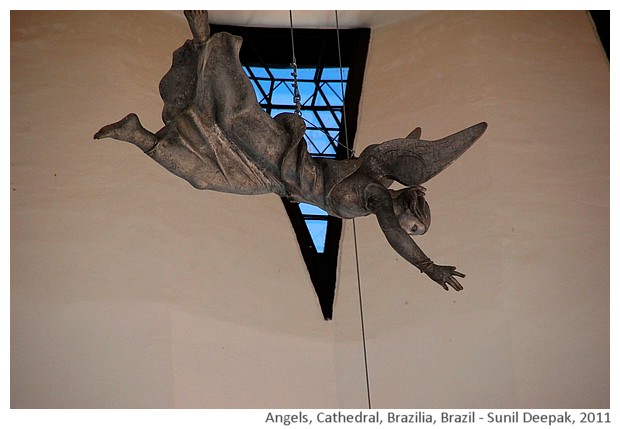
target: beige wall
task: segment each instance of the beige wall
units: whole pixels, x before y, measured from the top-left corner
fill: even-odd
[[[446,295],[390,254],[370,219],[361,220],[360,248],[365,295],[371,371],[377,406],[468,407],[591,407],[608,405],[609,379],[609,66],[593,33],[587,15],[582,12],[436,12],[374,31],[365,83],[358,145],[363,146],[388,137],[404,135],[416,126],[422,126],[422,137],[437,138],[483,120],[490,124],[482,139],[450,168],[427,184],[434,225],[419,243],[436,262],[458,266],[467,276],[463,293]]]
[[[175,15],[159,12],[12,12],[11,17],[11,390],[12,407],[205,407],[209,408],[366,407],[352,224],[347,222],[343,240],[334,321],[324,323],[290,225],[277,196],[247,197],[196,191],[130,146],[117,141],[91,141],[94,131],[134,110],[151,131],[161,127],[157,82],[170,66],[170,53],[190,35],[184,22]],[[609,407],[609,68],[584,12],[429,12],[416,18],[373,30],[361,108],[357,148],[404,135],[419,125],[425,138],[436,139],[482,120],[489,122],[488,132],[469,152],[427,186],[433,217],[432,229],[418,242],[437,263],[457,265],[467,276],[463,293],[446,293],[399,258],[386,243],[372,217],[358,220],[357,228],[373,407],[394,408],[459,407]]]

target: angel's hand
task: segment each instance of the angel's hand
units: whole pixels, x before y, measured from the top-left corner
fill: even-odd
[[[447,291],[449,290],[448,285],[457,291],[463,290],[463,288],[454,276],[464,278],[465,275],[457,271],[455,266],[444,266],[433,264],[431,268],[425,270],[425,273],[434,281],[443,287]]]

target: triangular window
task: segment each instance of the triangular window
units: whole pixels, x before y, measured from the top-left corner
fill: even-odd
[[[335,159],[346,159],[352,151],[346,147],[347,140],[352,148],[356,130],[358,107],[370,34],[370,29],[323,30],[295,29],[294,34],[299,90],[301,97],[301,113],[307,128],[305,137],[308,149],[312,156]],[[291,28],[283,29],[239,27],[212,25],[212,32],[226,31],[243,37],[244,41],[240,54],[240,60],[255,90],[259,103],[272,117],[282,112],[294,112],[291,37]],[[308,204],[291,202],[283,198],[284,205],[293,226],[325,319],[332,319],[342,220],[331,216],[321,209]],[[347,116],[346,128],[342,119],[345,111]],[[341,48],[339,54],[338,41]]]

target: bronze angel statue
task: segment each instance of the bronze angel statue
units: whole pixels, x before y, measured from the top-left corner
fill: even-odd
[[[186,180],[195,188],[247,195],[273,193],[292,200],[314,204],[333,216],[347,219],[374,214],[389,244],[405,259],[446,289],[463,290],[456,277],[465,277],[453,267],[434,264],[416,244],[412,236],[424,234],[430,227],[430,211],[422,185],[443,170],[470,147],[485,131],[487,123],[480,123],[450,136],[436,141],[423,141],[418,127],[407,136],[369,146],[357,157],[344,160],[317,159],[309,155],[304,138],[305,128],[304,120],[294,113],[283,113],[272,118],[259,106],[254,90],[240,63],[239,56],[242,38],[224,32],[210,34],[207,12],[185,12],[193,37],[174,53],[172,66],[160,83],[160,93],[164,103],[162,118],[165,125],[155,134],[143,128],[136,114],[130,114],[118,122],[105,126],[95,134],[94,139],[112,138],[134,144],[169,171]],[[395,190],[389,188],[394,181],[404,185],[403,189]]]

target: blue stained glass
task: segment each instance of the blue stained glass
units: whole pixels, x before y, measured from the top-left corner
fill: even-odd
[[[326,145],[324,149],[321,153],[323,155],[331,155],[335,156],[336,154],[336,152],[337,142],[333,141],[335,142],[329,142],[328,145]]]
[[[342,105],[343,98],[342,97],[342,90],[346,91],[346,85],[340,85],[340,83],[335,83],[326,83],[322,88],[327,98],[331,101],[334,106]],[[336,103],[333,101],[339,101]]]
[[[306,137],[309,152],[314,156],[322,156],[335,157],[343,104],[340,68],[327,68],[322,70],[320,82],[314,82],[317,69],[313,68],[299,68],[298,73],[298,88],[300,93],[302,106],[302,117],[306,122]],[[272,117],[284,112],[293,113],[295,108],[293,98],[294,94],[292,68],[274,68],[252,67],[245,70],[255,75],[250,79],[260,102],[270,113]],[[328,221],[327,214],[324,210],[309,204],[300,203],[299,207],[317,252],[324,252]],[[345,80],[349,69],[343,69]],[[271,107],[275,105],[282,106],[276,109]],[[322,111],[314,108],[319,105]],[[331,109],[325,110],[326,106]]]
[[[268,100],[270,95],[271,89],[271,81],[267,80],[263,80],[261,79],[256,81],[257,85],[261,88],[263,92],[256,92],[261,95],[258,96],[260,97],[264,96],[261,94],[265,94],[267,96],[266,99]]]
[[[261,67],[250,67],[251,72],[253,73],[255,77],[260,78],[266,78],[270,79],[270,78],[269,74],[265,68]]]
[[[317,120],[314,116],[314,112],[312,110],[308,110],[302,109],[302,119],[304,120],[306,127],[307,130],[310,130],[321,129],[317,126],[319,125]]]
[[[331,111],[318,111],[317,113],[320,117],[325,127],[328,128],[338,129],[339,128],[339,124]]]
[[[312,154],[315,150],[317,154],[336,154],[332,149],[333,146],[330,141],[329,136],[325,134],[322,130],[306,130],[306,136],[312,143],[312,150],[309,146],[309,150]]]
[[[324,97],[324,90],[320,90],[322,91],[316,91],[318,92],[314,104],[316,106],[327,106],[329,100]],[[320,85],[321,89],[324,85],[324,82]]]
[[[312,138],[308,136],[307,132],[305,138],[306,139],[308,152],[312,155],[316,155],[320,154],[321,150],[320,148],[320,144],[316,145]]]
[[[275,105],[293,105],[294,102],[293,97],[293,89],[287,86],[290,84],[281,81],[281,82],[276,83],[272,96],[271,102]]]
[[[303,80],[314,80],[315,75],[316,73],[316,69],[314,68],[298,68],[298,79]]]
[[[340,82],[341,79],[340,68],[324,68],[320,79],[325,80],[336,81]],[[345,81],[348,76],[348,68],[343,66],[342,71],[342,76]]]
[[[327,132],[330,136],[332,141],[334,142],[338,142],[339,136],[339,130],[328,130]]]
[[[293,71],[292,67],[288,68],[277,68],[271,67],[270,70],[272,74],[276,80],[284,80],[293,79],[292,75]]]
[[[311,236],[317,252],[322,253],[325,247],[326,232],[327,228],[327,220],[307,220],[305,221]]]
[[[300,93],[302,104],[305,105],[310,104],[315,91],[316,86],[314,82],[298,82],[298,88]]]
[[[327,215],[327,212],[320,208],[311,204],[303,203],[299,203],[299,207],[302,213],[306,215]]]

